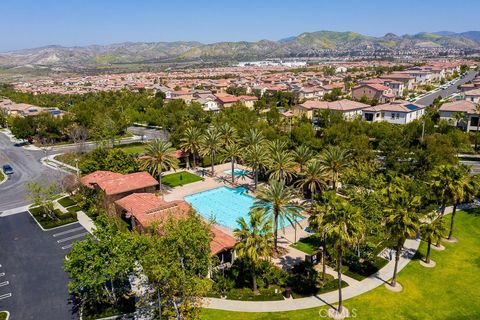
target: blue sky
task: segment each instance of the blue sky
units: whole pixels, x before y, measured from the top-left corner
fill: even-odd
[[[354,31],[369,35],[378,36],[391,32],[398,34],[413,33],[424,31],[466,31],[480,29],[477,16],[480,9],[480,0],[402,0],[398,1],[372,0],[355,1],[351,0],[254,0],[198,0],[168,1],[160,0],[3,0],[0,9],[0,52],[5,51],[49,45],[80,46],[92,44],[105,44],[129,41],[163,41],[192,40],[207,43],[238,40],[255,41],[262,39],[276,40],[308,31],[330,30],[337,31]]]

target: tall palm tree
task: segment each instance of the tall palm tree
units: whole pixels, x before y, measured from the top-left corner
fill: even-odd
[[[283,140],[275,139],[277,140],[269,141],[267,145],[267,146],[270,153],[281,152],[288,150],[288,145],[287,141]]]
[[[185,130],[183,135],[180,141],[180,148],[192,155],[193,164],[193,168],[196,169],[196,160],[199,154],[201,143],[202,132],[200,128],[194,127],[190,127]]]
[[[236,221],[240,228],[234,229],[234,236],[237,238],[238,242],[235,247],[238,257],[245,257],[250,262],[252,275],[252,283],[253,291],[257,293],[256,266],[260,261],[268,258],[272,252],[273,246],[272,240],[273,236],[271,229],[271,221],[260,212],[258,211],[252,211],[249,213],[250,217],[248,224],[242,216]]]
[[[284,228],[286,219],[292,226],[294,226],[296,219],[301,216],[302,207],[294,202],[297,196],[297,194],[294,189],[286,186],[284,181],[271,180],[268,185],[262,188],[257,192],[257,196],[252,208],[254,210],[258,210],[271,219],[272,223],[274,238],[274,247],[277,252],[278,250],[278,229],[279,225]]]
[[[344,199],[337,196],[328,197],[329,204],[332,206],[331,210],[326,211],[324,218],[324,223],[327,237],[332,243],[337,252],[337,269],[338,281],[339,303],[337,310],[340,315],[343,311],[342,284],[342,263],[343,253],[346,248],[353,246],[360,241],[364,233],[364,225],[361,211],[359,208],[352,205]]]
[[[470,170],[467,166],[461,165],[458,166],[454,165],[449,164],[437,166],[431,173],[432,189],[438,200],[441,207],[442,216],[445,212],[446,205],[453,205],[453,209],[451,217],[450,229],[448,239],[451,239],[453,234],[454,221],[457,207],[462,202],[470,197],[470,195],[474,193],[474,189],[472,185],[472,181],[469,174]]]
[[[381,192],[385,197],[385,205],[384,209],[385,215],[385,227],[388,233],[396,242],[396,246],[395,265],[392,279],[390,285],[395,288],[397,281],[397,277],[398,263],[403,245],[407,238],[414,237],[419,230],[419,214],[418,209],[420,205],[420,196],[414,195],[407,191],[406,186],[411,183],[411,179],[406,177],[397,177],[392,183]]]
[[[222,144],[222,137],[220,132],[214,127],[209,127],[202,136],[200,146],[201,144],[201,150],[202,154],[210,156],[211,164],[211,170],[213,176],[214,170],[215,161],[217,153],[221,150]]]
[[[303,171],[303,166],[313,157],[313,153],[310,148],[305,145],[300,145],[293,151],[293,155],[296,162],[299,164],[300,168],[300,173],[304,172]]]
[[[235,177],[234,170],[236,160],[243,157],[242,156],[244,151],[238,143],[231,143],[233,144],[226,145],[224,148],[222,156],[224,160],[230,160],[231,164],[231,179],[232,185],[235,181]]]
[[[294,158],[291,152],[287,150],[273,150],[273,152],[269,154],[269,157],[267,162],[267,166],[269,173],[270,179],[281,180],[288,180],[292,177],[295,172],[296,162],[295,164]]]
[[[348,151],[338,146],[330,146],[323,151],[319,158],[320,164],[325,167],[326,171],[329,173],[333,188],[336,192],[337,188],[337,185],[343,172],[349,166],[350,155]]]
[[[245,148],[245,154],[244,161],[246,165],[250,167],[253,171],[254,181],[254,187],[256,190],[258,183],[258,178],[259,172],[266,164],[268,160],[268,155],[267,157],[266,149],[263,143],[258,143],[249,146]]]
[[[236,129],[228,124],[229,123],[225,123],[217,128],[221,136],[222,140],[222,146],[225,147],[232,144],[236,143],[238,139],[238,137]]]
[[[172,146],[170,142],[160,139],[156,139],[147,145],[144,156],[139,159],[141,170],[148,170],[154,177],[155,175],[158,177],[159,187],[160,192],[163,198],[163,188],[161,180],[162,178],[162,173],[164,170],[177,169],[179,162],[175,154],[176,150]]]
[[[428,265],[430,262],[430,258],[431,244],[439,242],[446,232],[446,228],[443,222],[442,216],[438,215],[435,211],[427,215],[425,223],[422,224],[420,228],[422,239],[427,242],[427,251],[425,261]]]
[[[265,138],[262,132],[255,128],[252,128],[247,131],[243,137],[242,141],[243,145],[247,148],[257,145],[262,144],[265,142]]]
[[[475,150],[477,150],[478,144],[478,135],[480,127],[480,102],[478,102],[475,106],[475,112],[478,118],[477,119],[477,124],[475,136]]]
[[[328,185],[329,176],[325,169],[318,160],[312,159],[306,163],[306,166],[301,174],[299,179],[296,184],[303,189],[307,187],[311,194],[312,198],[313,198],[317,191],[325,190]]]

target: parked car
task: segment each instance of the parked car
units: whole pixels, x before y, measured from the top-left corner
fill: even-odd
[[[6,175],[10,175],[14,173],[13,169],[9,164],[5,164],[2,166],[2,170]]]

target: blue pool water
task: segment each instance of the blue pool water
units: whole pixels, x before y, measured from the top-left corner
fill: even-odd
[[[198,193],[185,197],[185,200],[200,214],[207,219],[214,218],[217,223],[233,229],[238,227],[236,221],[239,217],[243,217],[247,220],[250,209],[254,202],[254,198],[246,194],[247,189],[240,187],[236,188],[222,187],[221,187]]]
[[[236,176],[243,176],[249,173],[248,170],[236,168],[233,171],[233,175]],[[224,173],[230,175],[232,174],[232,170],[230,168],[229,170],[225,170]]]

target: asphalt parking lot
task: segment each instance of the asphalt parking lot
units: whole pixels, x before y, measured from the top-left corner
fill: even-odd
[[[41,319],[58,320],[78,319],[78,315],[73,310],[73,306],[69,301],[70,296],[67,289],[68,277],[63,268],[63,260],[74,242],[82,240],[87,232],[80,224],[76,223],[47,231],[42,230],[28,212],[25,212],[0,218],[0,310],[9,310],[11,320]]]

